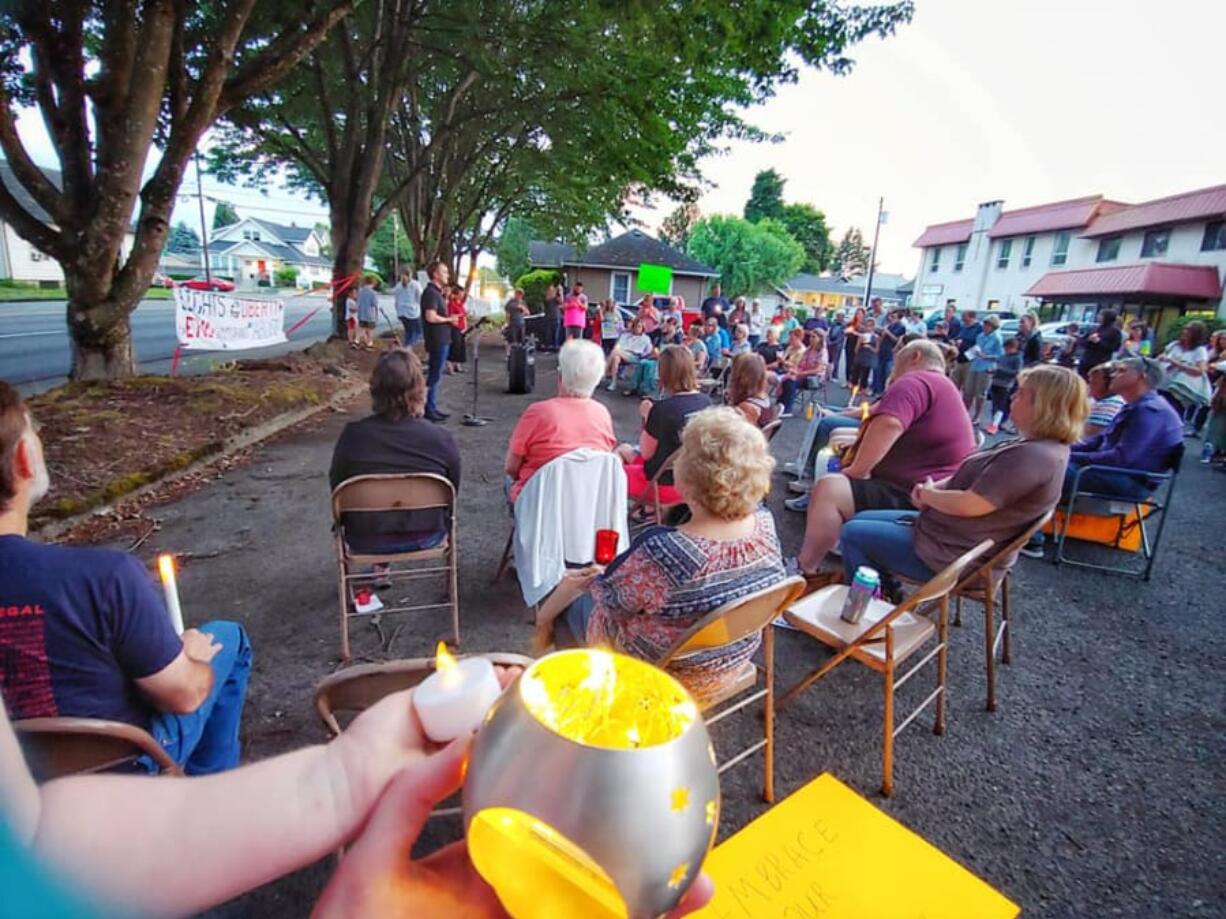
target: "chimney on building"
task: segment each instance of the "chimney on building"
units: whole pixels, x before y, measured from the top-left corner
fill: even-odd
[[[999,218],[1003,207],[1003,200],[994,200],[979,204],[972,231],[973,233],[984,232],[992,228]]]

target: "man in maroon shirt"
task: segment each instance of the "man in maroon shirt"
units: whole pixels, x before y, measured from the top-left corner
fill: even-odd
[[[914,509],[909,496],[913,486],[930,478],[938,480],[952,474],[975,447],[974,434],[958,390],[946,376],[944,357],[936,344],[921,339],[905,346],[896,353],[893,373],[888,387],[863,424],[853,459],[839,474],[827,475],[817,481],[810,494],[804,540],[796,561],[800,574],[815,576],[826,554],[836,545],[843,523],[861,511],[879,509]]]

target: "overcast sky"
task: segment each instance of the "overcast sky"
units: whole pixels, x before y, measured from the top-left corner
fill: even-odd
[[[734,144],[726,155],[707,160],[705,174],[717,185],[699,201],[704,213],[740,213],[757,170],[773,167],[786,178],[785,200],[811,202],[826,213],[836,241],[849,224],[862,227],[869,242],[878,196],[884,196],[890,220],[882,229],[878,260],[882,270],[913,275],[919,254],[910,246],[927,224],[973,216],[977,203],[1001,197],[1007,209],[1098,193],[1120,200],[1137,201],[1226,182],[1226,115],[1221,102],[1226,3],[1208,0],[919,0],[913,22],[888,40],[873,39],[851,51],[857,66],[846,78],[811,71],[748,116],[758,127],[787,135],[782,144]],[[326,213],[315,203],[278,193],[267,196],[242,188],[222,194],[248,213],[287,223],[300,214],[311,220]],[[26,117],[20,126],[37,160],[55,165],[39,121]],[[640,214],[652,232],[672,207],[663,201],[658,209]],[[195,221],[193,200],[177,209],[175,217]],[[181,190],[195,194],[194,174]],[[206,178],[206,193],[219,187]]]

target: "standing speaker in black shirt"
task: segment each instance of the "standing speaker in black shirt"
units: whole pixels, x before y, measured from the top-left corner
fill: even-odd
[[[450,278],[449,266],[438,260],[433,260],[427,267],[429,281],[422,295],[421,306],[424,329],[424,342],[429,362],[426,383],[427,389],[424,418],[436,422],[445,421],[449,416],[437,408],[437,391],[449,353],[453,326],[458,322],[458,317],[449,316],[445,294]]]

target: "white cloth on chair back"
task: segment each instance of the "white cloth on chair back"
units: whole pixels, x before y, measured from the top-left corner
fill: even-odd
[[[619,533],[618,553],[628,548],[627,503],[627,479],[622,462],[614,453],[581,448],[556,458],[535,472],[522,489],[514,505],[515,517],[514,559],[525,604],[532,606],[545,598],[561,580],[568,562],[583,564],[593,562],[596,529],[612,529]]]

